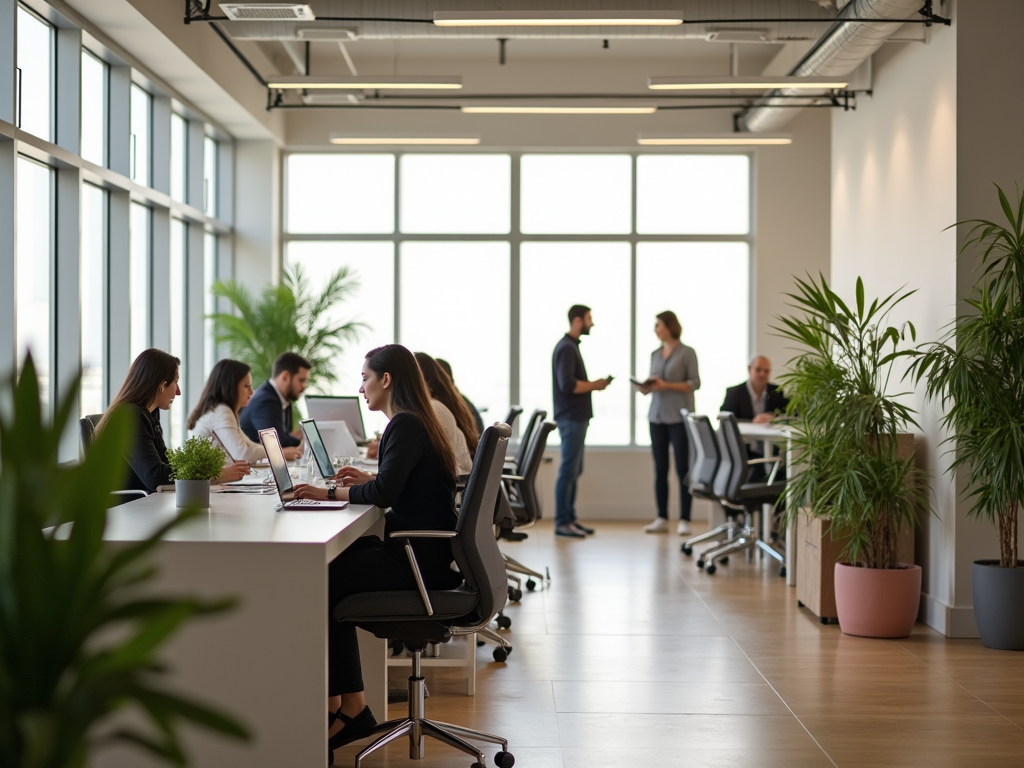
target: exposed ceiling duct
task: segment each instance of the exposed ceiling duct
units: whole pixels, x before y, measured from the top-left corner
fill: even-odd
[[[871,22],[856,21],[838,25],[825,35],[788,74],[804,77],[810,76],[841,77],[849,75],[876,52],[900,27],[902,23],[885,20],[914,18],[921,8],[922,0],[853,0],[843,7],[838,18],[879,19]],[[800,92],[784,89],[776,92],[742,114],[738,122],[741,129],[749,131],[774,131],[783,126],[801,110],[792,110],[792,98]],[[790,108],[775,108],[784,102],[778,95],[791,97],[785,102]]]
[[[622,10],[625,5],[631,11],[682,11],[684,24],[676,26],[564,27],[506,27],[498,29],[474,27],[437,27],[432,22],[434,11],[464,12],[493,10],[510,11],[533,11],[564,8],[567,3],[535,0],[505,0],[498,2],[462,0],[307,0],[317,20],[311,21],[270,19],[222,22],[223,29],[235,40],[331,40],[332,30],[337,30],[337,39],[438,39],[551,38],[620,39],[624,38],[699,39],[721,42],[769,43],[817,39],[835,15],[835,7],[823,7],[812,0],[611,0],[577,0],[570,5],[588,10]],[[757,19],[757,23],[739,23]],[[796,19],[811,21],[784,21]]]

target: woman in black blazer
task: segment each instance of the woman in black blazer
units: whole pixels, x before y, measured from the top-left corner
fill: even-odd
[[[433,411],[430,394],[414,355],[404,347],[394,344],[371,350],[363,363],[361,392],[370,410],[383,412],[390,420],[380,440],[378,473],[374,476],[352,467],[343,467],[338,474],[339,486],[326,489],[301,484],[295,488],[296,497],[318,499],[335,498],[389,509],[385,518],[385,540],[367,536],[340,554],[329,566],[329,612],[342,599],[354,593],[418,589],[401,542],[388,539],[387,532],[401,530],[454,530],[458,518],[455,509],[456,462],[448,437]],[[376,722],[365,701],[355,626],[330,619],[328,637],[329,749],[333,749],[367,736]],[[453,558],[449,539],[417,539],[411,543],[428,589],[452,589],[464,580],[449,568]]]
[[[159,418],[159,410],[169,410],[176,396],[181,394],[178,384],[180,360],[158,349],[146,349],[135,359],[119,392],[106,411],[96,430],[103,430],[111,413],[118,408],[129,410],[135,417],[135,441],[126,456],[126,479],[122,489],[155,492],[158,486],[172,483],[171,468],[167,460],[165,444]],[[243,461],[225,467],[217,483],[239,480],[249,469]]]

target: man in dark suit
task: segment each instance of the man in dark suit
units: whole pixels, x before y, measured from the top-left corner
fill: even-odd
[[[770,421],[775,415],[785,410],[788,400],[777,385],[769,383],[771,372],[771,361],[763,356],[755,356],[748,367],[749,377],[747,382],[728,388],[721,410],[733,413],[737,419],[763,423]]]
[[[273,365],[272,378],[261,385],[253,394],[248,404],[241,410],[239,419],[241,428],[250,439],[259,443],[259,430],[271,428],[276,429],[283,447],[299,446],[301,442],[301,431],[293,428],[293,404],[302,394],[308,384],[311,370],[311,363],[297,353],[285,352],[278,356]]]

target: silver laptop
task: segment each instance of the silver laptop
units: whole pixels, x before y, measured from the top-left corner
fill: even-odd
[[[299,510],[310,509],[333,510],[342,509],[348,506],[348,502],[337,500],[333,501],[325,500],[297,499],[294,495],[294,487],[276,430],[272,428],[259,431],[259,436],[262,444],[265,449],[281,502],[281,510]]]
[[[345,421],[357,443],[366,441],[362,412],[358,396],[333,396],[307,395],[305,399],[309,418],[320,422],[335,421]]]
[[[325,480],[332,478],[336,474],[328,452],[314,418],[301,420],[300,425],[313,456],[319,472]]]

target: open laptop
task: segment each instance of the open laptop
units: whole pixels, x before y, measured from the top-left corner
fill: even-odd
[[[314,419],[305,419],[299,423],[314,458],[319,472],[325,480],[334,477],[335,471],[330,456]]]
[[[334,396],[306,395],[305,399],[309,418],[322,423],[327,422],[345,421],[357,443],[362,443],[366,441],[365,430],[359,396]]]
[[[276,429],[270,429],[260,430],[259,435],[262,444],[265,449],[281,502],[281,509],[286,510],[332,510],[342,509],[348,506],[348,501],[335,501],[323,500],[297,499],[294,495],[294,487]]]

